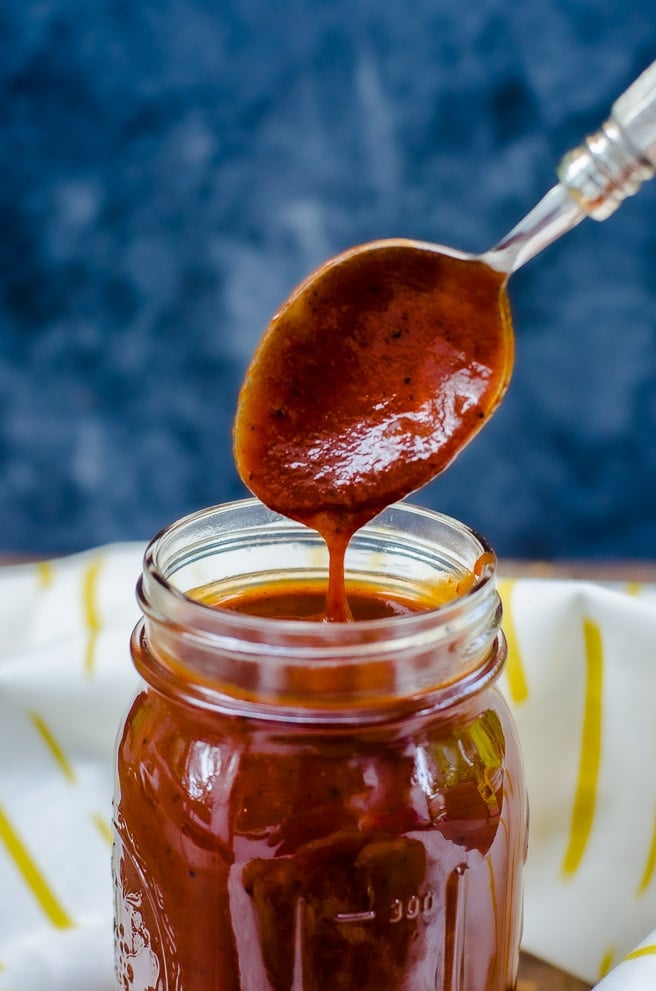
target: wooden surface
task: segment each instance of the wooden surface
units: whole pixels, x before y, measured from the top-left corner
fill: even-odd
[[[589,991],[591,986],[575,978],[528,954],[522,953],[520,961],[519,978],[516,991]]]

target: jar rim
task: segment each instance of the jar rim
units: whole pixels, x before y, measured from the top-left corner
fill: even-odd
[[[302,619],[272,619],[236,612],[202,602],[177,587],[170,579],[189,556],[200,549],[198,542],[173,559],[173,569],[163,559],[169,548],[189,528],[197,528],[207,539],[207,552],[212,549],[211,522],[233,513],[254,512],[261,517],[260,525],[277,529],[293,537],[309,539],[322,546],[323,539],[309,528],[269,509],[256,498],[249,497],[205,508],[176,520],[163,528],[149,542],[143,555],[143,572],[139,590],[139,601],[143,611],[191,625],[208,633],[215,631],[225,633],[228,626],[237,635],[272,630],[291,639],[316,640],[317,644],[347,639],[349,645],[370,640],[372,634],[381,634],[392,628],[396,631],[392,636],[396,640],[428,622],[445,624],[465,606],[474,607],[479,600],[487,595],[496,575],[496,555],[488,540],[472,528],[451,516],[405,501],[390,506],[355,534],[352,545],[366,536],[378,534],[381,523],[391,516],[402,515],[404,519],[425,520],[438,524],[472,544],[472,560],[486,554],[486,563],[467,589],[453,598],[421,611],[387,617],[359,620],[355,623],[338,622],[311,624]]]
[[[148,545],[137,593],[144,618],[133,634],[132,649],[136,666],[150,684],[164,692],[207,706],[275,718],[327,718],[331,721],[348,721],[385,712],[401,703],[422,707],[430,696],[432,708],[450,705],[476,692],[498,675],[506,655],[499,627],[501,611],[495,580],[496,559],[487,541],[456,519],[405,502],[394,504],[357,532],[347,555],[347,574],[367,560],[376,562],[375,581],[385,588],[385,576],[405,569],[411,586],[427,576],[465,576],[484,553],[486,562],[465,591],[435,607],[393,616],[347,623],[317,623],[299,619],[273,619],[222,609],[185,593],[208,584],[196,574],[232,573],[236,562],[250,581],[255,561],[269,582],[288,574],[289,560],[305,561],[326,544],[317,533],[270,510],[256,499],[244,499],[202,510],[165,527]]]

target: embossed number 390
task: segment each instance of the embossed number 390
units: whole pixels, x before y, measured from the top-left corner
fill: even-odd
[[[420,917],[424,918],[429,916],[434,911],[435,901],[433,893],[431,890],[422,895],[414,894],[403,900],[399,899],[394,899],[390,906],[390,915],[389,919],[390,923],[397,923],[405,919],[415,919]]]

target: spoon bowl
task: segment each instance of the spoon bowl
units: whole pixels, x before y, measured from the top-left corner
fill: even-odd
[[[272,319],[252,362],[240,394],[235,423],[235,450],[238,469],[249,488],[272,508],[321,530],[321,517],[337,518],[350,532],[388,504],[417,489],[442,470],[496,409],[508,384],[512,368],[513,337],[504,275],[477,258],[433,245],[406,240],[386,240],[356,247],[327,262],[302,283]]]

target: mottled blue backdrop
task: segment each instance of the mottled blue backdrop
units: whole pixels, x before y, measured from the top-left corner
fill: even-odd
[[[146,538],[179,515],[244,493],[233,467],[230,432],[236,392],[248,359],[272,312],[313,266],[352,243],[387,236],[419,237],[477,251],[491,247],[554,183],[554,168],[561,155],[602,122],[613,100],[656,55],[653,0],[523,0],[282,0],[0,0],[0,550],[68,552],[115,540]],[[456,515],[486,533],[504,556],[656,557],[656,185],[654,181],[603,225],[587,221],[513,277],[511,289],[517,332],[517,364],[509,394],[499,413],[451,469],[414,499]]]

